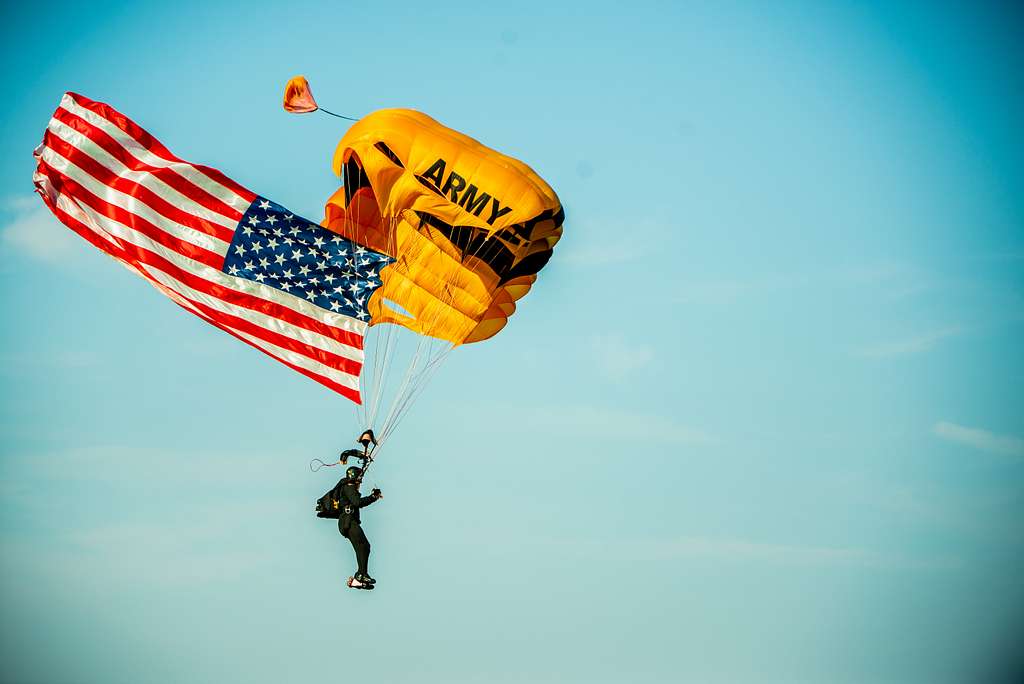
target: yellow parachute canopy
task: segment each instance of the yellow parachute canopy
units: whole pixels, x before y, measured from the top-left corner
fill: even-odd
[[[333,171],[343,179],[343,186],[326,202],[324,227],[397,260],[380,273],[382,285],[368,301],[372,324],[393,323],[456,345],[488,339],[501,330],[516,307],[515,302],[528,292],[561,236],[564,213],[555,192],[528,166],[438,122],[423,113],[403,109],[377,110],[355,123],[340,141],[333,158]]]

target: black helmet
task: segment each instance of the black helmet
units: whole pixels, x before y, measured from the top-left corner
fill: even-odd
[[[349,466],[346,471],[346,477],[351,480],[359,479],[362,475],[362,469],[356,466]]]

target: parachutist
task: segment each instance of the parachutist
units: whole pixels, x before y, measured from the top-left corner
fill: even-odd
[[[353,578],[360,584],[374,585],[375,581],[368,574],[368,562],[371,546],[361,527],[360,509],[373,503],[383,497],[381,491],[375,487],[370,496],[361,497],[359,493],[363,470],[355,466],[349,466],[344,477],[339,481],[331,493],[331,497],[339,502],[339,532],[351,542],[357,561],[357,571]]]

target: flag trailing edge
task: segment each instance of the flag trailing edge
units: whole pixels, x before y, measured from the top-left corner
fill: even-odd
[[[380,271],[394,260],[336,234],[243,187],[215,169],[181,160],[134,122],[110,106],[73,93],[66,93],[49,123],[40,146],[33,152],[38,164],[33,177],[35,188],[51,211],[66,226],[146,280],[181,307],[310,378],[360,404],[359,377],[363,361],[363,341],[370,316],[367,302],[381,284]]]

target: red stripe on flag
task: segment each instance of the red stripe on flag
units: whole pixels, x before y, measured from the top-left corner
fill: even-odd
[[[222,268],[225,260],[224,256],[197,246],[178,238],[164,229],[154,225],[147,220],[122,208],[105,201],[41,159],[38,167],[45,170],[45,174],[59,192],[94,209],[97,213],[126,226],[145,236],[149,239],[174,251],[218,270]]]
[[[125,251],[121,248],[104,239],[94,231],[74,217],[68,214],[56,204],[56,198],[52,198],[40,189],[38,193],[52,213],[65,225],[99,249],[119,261],[129,264],[133,261]],[[119,239],[116,244],[122,245]]]
[[[243,318],[220,311],[190,297],[185,293],[180,292],[178,294],[188,300],[209,318],[221,322],[235,330],[249,334],[273,345],[296,353],[318,362],[328,367],[358,378],[362,363],[299,341],[253,323]]]
[[[155,138],[136,124],[130,119],[109,105],[94,101],[77,93],[69,92],[68,95],[79,105],[101,116],[133,138],[153,153],[169,161],[179,162],[188,164],[199,170],[212,179],[235,192],[249,203],[258,196],[229,178],[219,171],[210,167],[186,162],[174,155]]]
[[[281,320],[298,327],[326,336],[342,344],[359,350],[363,349],[364,337],[356,333],[344,330],[327,324],[270,300],[228,288],[212,282],[183,269],[159,254],[126,241],[118,240],[130,262],[147,264],[164,272],[190,287],[230,304]],[[76,195],[64,193],[70,200],[75,201]],[[61,215],[76,221],[78,220],[61,211]]]
[[[179,293],[177,294],[201,310],[201,314],[175,301],[182,308],[214,325],[247,344],[298,372],[335,391],[358,404],[362,404],[360,392],[340,384],[327,377],[296,365],[262,348],[244,337],[227,325],[226,321],[234,319],[248,325],[244,320],[221,314]],[[99,249],[124,262],[131,264],[141,260],[135,260],[128,250],[143,251],[129,243],[122,243],[126,249],[118,250],[110,243],[100,237],[76,218],[59,207],[45,193],[40,193],[52,212],[66,225]],[[337,369],[357,378],[362,364],[327,352],[322,352],[354,366],[351,372],[345,368]],[[142,271],[136,271],[159,289],[167,287]],[[290,349],[309,357],[308,350]],[[267,341],[278,346],[286,346],[268,338]],[[150,253],[154,260],[159,261],[163,258]],[[217,318],[212,317],[208,311],[219,314]],[[243,330],[248,333],[253,334],[250,330]]]
[[[54,114],[54,118],[88,138],[131,170],[148,173],[159,179],[196,203],[234,222],[240,221],[243,213],[209,192],[205,189],[182,176],[171,167],[153,166],[139,159],[105,131],[63,108],[59,108]],[[195,168],[191,163],[186,165]]]
[[[229,244],[232,240],[234,231],[182,210],[162,198],[149,188],[126,177],[121,176],[107,168],[83,151],[60,138],[48,129],[44,136],[45,145],[73,163],[101,183],[139,200],[155,212],[174,222],[214,237]]]
[[[271,353],[248,340],[236,332],[214,320],[198,314],[183,306],[182,308],[199,317],[243,342],[276,360],[295,371],[344,396],[357,404],[362,404],[360,393],[353,389],[337,383],[330,379],[298,366],[282,358]]]

